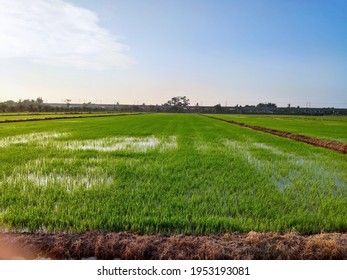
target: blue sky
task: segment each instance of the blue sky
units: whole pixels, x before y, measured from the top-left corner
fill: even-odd
[[[274,102],[281,106],[305,106],[309,102],[312,107],[347,107],[347,1],[321,1],[305,0],[297,1],[197,0],[101,0],[97,1],[77,0],[56,1],[52,0],[0,0],[0,100],[43,97],[48,102],[58,102],[69,97],[74,102],[120,103],[137,104],[160,104],[177,95],[187,95],[192,104],[213,105],[218,103],[232,105],[256,104],[260,102]]]

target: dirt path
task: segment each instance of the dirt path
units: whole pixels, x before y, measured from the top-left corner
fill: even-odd
[[[246,234],[232,234],[201,236],[180,235],[166,236],[157,234],[153,235],[144,235],[129,233],[109,233],[89,232],[81,234],[51,233],[0,233],[0,259],[35,259],[39,258],[68,259],[97,258],[95,259],[149,259],[153,260],[168,259],[187,259],[191,260],[214,259],[265,259],[269,260],[276,259],[347,259],[347,233],[325,233],[305,236],[297,233],[282,234],[278,233],[262,233],[250,232]]]
[[[291,139],[309,144],[320,147],[322,147],[336,151],[340,153],[345,154],[347,153],[347,144],[346,144],[331,140],[326,140],[314,138],[302,135],[292,133],[283,131],[276,130],[263,127],[255,126],[231,120],[227,120],[220,118],[209,116],[203,115],[201,115],[209,118],[218,120],[237,125],[244,127],[250,128],[254,130],[260,131],[268,133],[282,137]]]

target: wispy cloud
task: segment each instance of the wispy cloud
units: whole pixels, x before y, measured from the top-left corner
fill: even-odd
[[[24,58],[37,63],[44,64],[79,68],[84,69],[98,69],[127,68],[135,62],[126,54],[128,48],[124,44],[120,43],[118,38],[107,30],[98,25],[98,17],[93,11],[72,5],[60,0],[0,0],[0,58]]]

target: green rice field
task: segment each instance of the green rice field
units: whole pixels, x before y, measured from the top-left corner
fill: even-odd
[[[40,119],[44,119],[63,118],[67,118],[86,117],[97,116],[106,115],[110,115],[110,114],[104,113],[34,113],[36,114],[20,113],[16,114],[12,113],[7,113],[3,114],[0,114],[0,122],[13,121],[27,120]],[[120,115],[117,113],[112,113],[112,115]],[[123,114],[125,113],[120,113]]]
[[[261,115],[222,115],[211,115],[222,119],[231,120],[251,125],[269,128],[303,135],[321,139],[334,140],[343,143],[347,143],[347,116],[283,116]]]
[[[298,231],[303,233],[347,231],[347,156],[332,151],[193,114],[146,114],[137,115],[14,123],[0,123],[0,226],[3,230],[16,231],[82,232],[91,230],[106,231],[127,231],[143,233],[184,234],[211,234],[230,232],[267,231]],[[321,126],[324,137],[340,140],[346,136],[345,123],[334,125],[335,129],[325,129],[327,121],[322,121],[312,118],[311,132],[307,131],[307,120],[293,118],[298,130],[310,133]],[[283,131],[290,125],[284,119]],[[263,118],[264,123],[272,121],[267,118]]]

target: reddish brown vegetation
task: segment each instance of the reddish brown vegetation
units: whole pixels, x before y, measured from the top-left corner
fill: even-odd
[[[178,235],[168,236],[158,235],[142,235],[130,233],[105,233],[89,232],[84,234],[46,233],[37,233],[33,234],[25,233],[20,234],[12,233],[0,234],[0,258],[6,259],[19,258],[31,259],[40,258],[67,259],[78,259],[92,257],[99,259],[144,259],[148,260],[177,259],[199,260],[208,259],[265,259],[269,260],[276,259],[347,259],[347,233],[326,233],[304,236],[297,233],[286,233],[288,234],[250,232],[246,234],[232,234],[201,236]],[[3,253],[5,248],[12,248],[12,252]]]
[[[292,139],[298,141],[304,142],[315,146],[327,148],[341,153],[346,154],[347,152],[347,144],[346,144],[331,140],[328,140],[318,139],[293,133],[276,130],[247,124],[233,121],[231,120],[227,120],[210,116],[205,116],[214,119],[237,125],[244,127],[250,128],[254,130],[260,131],[268,133],[282,137]]]

